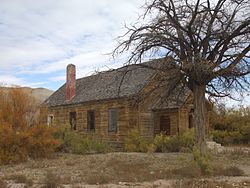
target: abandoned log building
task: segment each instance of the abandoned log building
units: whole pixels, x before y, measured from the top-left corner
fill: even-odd
[[[46,105],[48,114],[48,124],[63,126],[68,126],[75,130],[85,134],[95,135],[99,138],[106,141],[119,144],[123,143],[128,134],[129,130],[137,127],[140,132],[141,136],[151,138],[162,132],[168,135],[176,135],[192,127],[192,112],[193,108],[191,91],[180,84],[176,85],[178,78],[178,73],[172,63],[161,60],[155,60],[155,61],[132,65],[128,65],[118,69],[102,72],[91,76],[75,79],[75,66],[71,64],[67,66],[66,83],[51,95],[44,103]]]

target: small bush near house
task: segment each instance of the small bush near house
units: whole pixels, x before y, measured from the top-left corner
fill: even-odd
[[[144,138],[140,136],[140,133],[138,129],[132,129],[129,133],[127,138],[125,140],[125,151],[130,152],[146,152],[150,150],[149,148],[151,147],[151,150],[155,151],[154,147],[152,150],[152,141],[148,141]]]
[[[194,142],[195,144],[194,135],[194,128],[187,130],[179,136],[179,138],[181,146],[187,148],[191,151],[193,150]]]
[[[89,136],[83,135],[79,133],[74,132],[67,128],[61,128],[55,135],[55,137],[60,139],[62,140],[62,144],[59,150],[65,152],[71,152],[77,154],[99,153],[105,153],[113,151],[113,147],[109,144],[105,142],[100,140],[93,136]]]
[[[154,140],[154,144],[157,152],[178,152],[182,150],[184,148],[188,149],[191,152],[194,145],[194,131],[195,130],[191,129],[183,133],[184,134],[173,136],[169,136],[162,134],[156,136]]]
[[[192,151],[192,150],[194,143],[194,130],[192,129],[189,130],[178,136],[179,135],[173,136],[168,136],[164,134],[163,133],[155,136],[154,140],[147,140],[144,138],[140,136],[139,130],[135,129],[132,129],[129,133],[127,138],[125,140],[125,150],[131,152],[177,152],[182,151],[183,148],[187,148],[184,150]]]
[[[154,144],[156,148],[156,152],[179,152],[181,148],[181,144],[179,138],[176,136],[167,136],[163,134],[159,134],[161,135],[156,135],[155,139],[154,140]]]

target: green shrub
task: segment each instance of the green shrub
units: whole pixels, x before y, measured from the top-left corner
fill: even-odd
[[[246,144],[250,144],[250,123],[247,124],[247,125],[240,127],[240,131],[242,135],[242,143]]]
[[[194,130],[192,129],[186,131],[182,134],[181,135],[169,136],[162,134],[156,135],[156,137],[154,139],[154,144],[157,152],[178,152],[182,150],[180,149],[187,148],[188,148],[189,152],[190,150],[191,152],[194,145]]]
[[[194,139],[194,128],[190,129],[187,130],[179,136],[179,138],[181,146],[187,148],[191,151],[192,151],[194,144],[195,140]]]
[[[196,162],[199,166],[203,174],[207,175],[211,175],[213,173],[213,169],[210,162],[210,156],[207,154],[206,156],[202,156],[199,150],[195,147],[193,149],[193,155]]]
[[[215,130],[211,132],[212,136],[214,141],[223,145],[224,145],[229,142],[228,141],[228,140],[225,139],[228,137],[228,132],[226,131]]]
[[[212,130],[212,135],[214,139],[214,141],[218,142],[224,145],[241,144],[249,144],[250,142],[250,107],[245,107],[241,106],[230,108],[226,108],[222,106],[214,109],[214,110],[211,114],[211,123],[214,130],[213,132]]]
[[[238,144],[242,144],[246,142],[248,142],[247,136],[245,136],[239,131],[231,131],[233,132],[225,131],[216,130],[212,131],[213,140],[223,145]]]
[[[159,152],[179,152],[181,148],[180,140],[179,140],[177,136],[167,136],[163,134],[159,134],[158,136],[157,134],[154,140],[154,144],[156,148],[156,151]]]
[[[147,140],[147,139],[140,136],[140,133],[138,129],[132,129],[129,133],[127,138],[125,140],[125,151],[132,152],[177,152],[182,151],[183,147],[185,150],[192,151],[192,150],[194,143],[194,130],[192,129],[188,130],[182,134],[180,135],[172,136],[168,136],[162,133],[155,136],[154,140]]]
[[[106,153],[112,151],[113,149],[111,145],[105,142],[98,139],[94,136],[88,136],[77,133],[66,128],[63,128],[55,134],[55,137],[60,139],[62,140],[62,144],[60,148],[61,151],[67,152],[71,152],[77,154],[96,153]]]
[[[152,141],[146,139],[140,136],[140,133],[138,129],[132,129],[129,133],[127,138],[125,140],[125,151],[130,152],[145,152],[149,151],[154,150],[153,146],[152,145]]]

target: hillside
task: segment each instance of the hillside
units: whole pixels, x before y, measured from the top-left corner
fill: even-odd
[[[44,88],[37,88],[23,87],[14,87],[16,88],[21,90],[27,93],[33,97],[34,97],[37,102],[37,103],[41,103],[51,95],[54,91]],[[15,88],[13,87],[0,87],[0,92],[3,92],[8,93],[11,89]]]

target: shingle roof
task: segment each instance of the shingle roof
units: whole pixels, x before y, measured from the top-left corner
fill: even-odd
[[[93,101],[103,100],[107,99],[111,99],[134,96],[138,94],[152,78],[155,74],[158,67],[163,65],[158,62],[153,61],[141,64],[135,65],[130,65],[117,69],[109,71],[101,72],[95,75],[90,76],[81,78],[76,80],[76,93],[74,97],[69,101],[66,100],[66,84],[65,84],[52,94],[44,103],[45,105],[50,106],[58,106],[71,104],[75,104]],[[151,68],[146,67],[150,66]]]
[[[181,87],[179,84],[179,87],[177,87],[171,91],[171,93],[167,96],[163,98],[160,99],[157,103],[153,105],[152,109],[155,110],[169,109],[178,108],[183,105],[186,104],[188,96],[189,97],[191,93],[191,91],[186,87]]]

